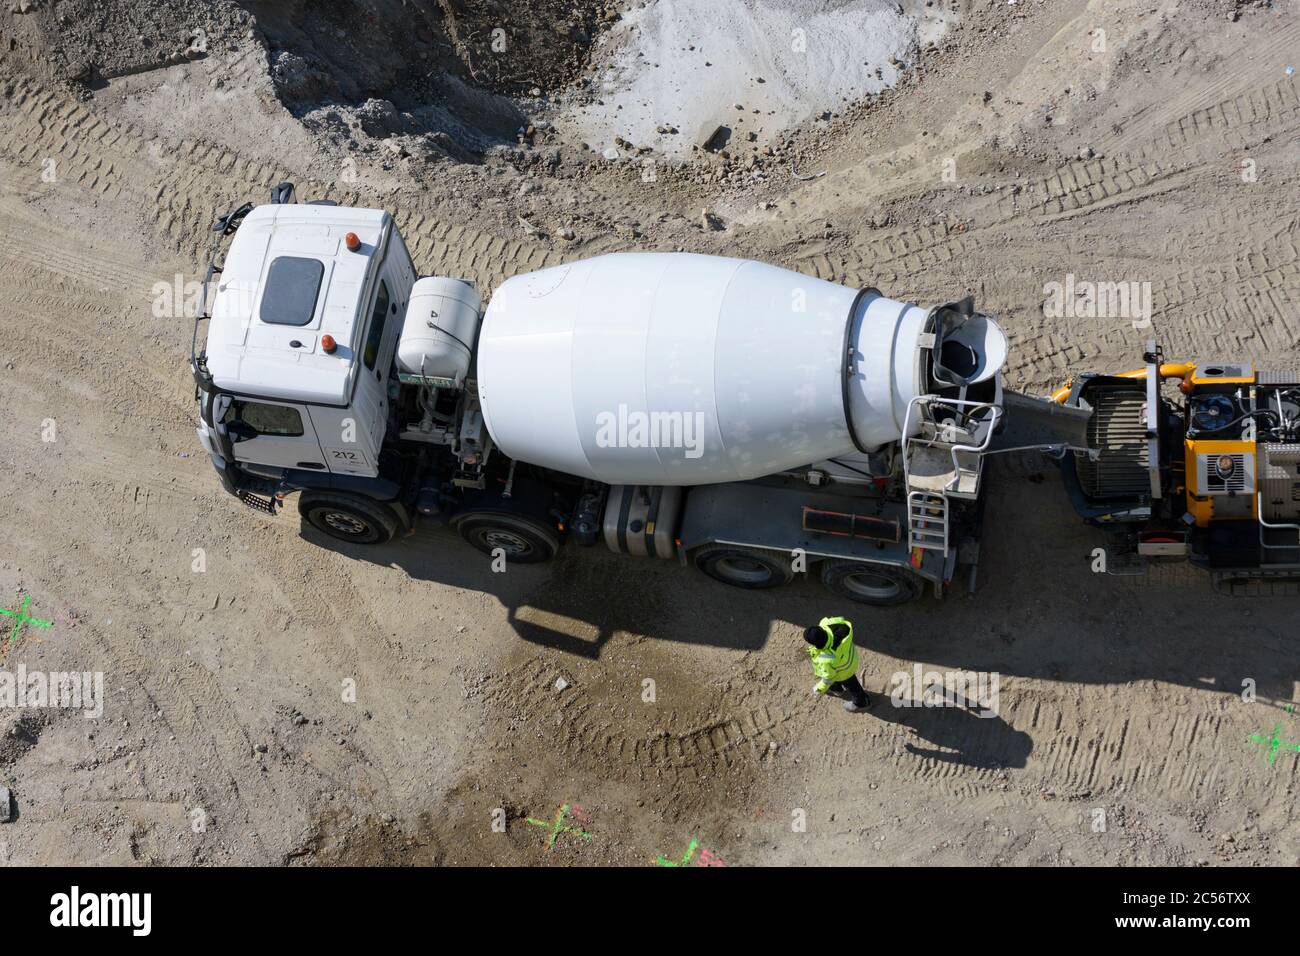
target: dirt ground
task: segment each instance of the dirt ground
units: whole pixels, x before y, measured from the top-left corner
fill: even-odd
[[[42,708],[0,710],[0,785],[13,790],[14,820],[0,824],[0,860],[7,863],[328,864],[647,864],[704,852],[727,864],[1297,864],[1299,758],[1268,754],[1250,735],[1300,740],[1296,596],[1223,597],[1191,573],[1129,578],[1091,573],[1095,534],[1079,524],[1051,470],[999,467],[991,485],[977,590],[890,610],[842,609],[811,579],[771,593],[737,593],[682,567],[569,548],[555,564],[496,573],[452,533],[433,529],[377,550],[336,545],[301,526],[295,508],[268,520],[225,496],[197,439],[188,360],[192,320],[158,305],[160,290],[200,278],[214,216],[289,179],[302,196],[392,211],[422,272],[472,277],[486,293],[507,275],[615,249],[679,249],[756,258],[927,305],[972,293],[1010,334],[1009,387],[1041,395],[1079,371],[1135,368],[1152,333],[1172,358],[1249,358],[1268,368],[1300,368],[1300,8],[1294,0],[963,0],[934,48],[916,48],[894,89],[822,112],[760,146],[740,141],[669,163],[641,144],[583,144],[565,119],[600,100],[593,53],[623,5],[545,2],[533,20],[491,0],[298,4],[27,2],[0,12],[0,605],[51,621],[6,640],[0,667],[104,672],[103,716]],[[839,611],[855,619],[871,713],[852,717],[814,694],[800,629]],[[1000,715],[888,706],[889,675],[914,666],[999,672]],[[1046,319],[1043,286],[1067,276],[1152,283],[1154,329],[1136,331],[1128,319]],[[509,64],[491,61],[495,17],[524,47]],[[552,847],[542,826],[570,807]]]

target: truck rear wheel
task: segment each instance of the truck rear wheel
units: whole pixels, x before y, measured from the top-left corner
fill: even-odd
[[[313,527],[336,539],[356,544],[384,544],[392,539],[398,527],[398,519],[389,508],[381,503],[357,496],[334,492],[315,491],[302,493],[298,504],[299,512]]]
[[[540,563],[552,560],[562,543],[558,534],[545,522],[517,514],[486,512],[471,512],[453,521],[457,530],[466,541],[482,553],[494,557],[499,548],[508,562],[529,563]]]
[[[821,569],[821,579],[824,586],[837,596],[859,603],[880,606],[895,606],[910,602],[922,593],[921,581],[914,573],[902,568],[855,561],[827,561]]]
[[[787,558],[776,553],[747,547],[714,545],[698,548],[692,555],[694,566],[719,582],[746,589],[766,589],[786,585],[793,579],[794,573]]]

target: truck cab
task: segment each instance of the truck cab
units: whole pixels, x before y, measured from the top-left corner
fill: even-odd
[[[378,478],[388,415],[393,361],[405,311],[416,276],[408,251],[387,212],[325,205],[286,203],[254,207],[243,216],[215,282],[206,348],[196,368],[201,415],[198,436],[226,483],[248,494],[264,488],[260,478],[295,471],[368,479]]]

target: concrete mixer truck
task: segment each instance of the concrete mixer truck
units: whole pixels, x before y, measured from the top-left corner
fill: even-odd
[[[751,261],[681,253],[615,253],[512,277],[495,290],[485,311],[475,286],[456,277],[419,277],[399,231],[386,211],[296,202],[286,183],[267,205],[244,204],[213,224],[219,247],[208,269],[191,355],[200,419],[198,434],[227,492],[270,514],[292,494],[305,521],[325,535],[356,545],[379,545],[427,520],[452,526],[473,548],[508,562],[546,562],[567,543],[690,565],[726,584],[752,589],[775,587],[808,570],[839,596],[866,604],[897,605],[930,590],[941,596],[964,565],[972,582],[978,553],[984,458],[1010,445],[1002,439],[1008,405],[1035,402],[1003,391],[1000,374],[1008,346],[1001,329],[966,300],[924,308]],[[1037,402],[1073,422],[1087,413],[1049,402]]]

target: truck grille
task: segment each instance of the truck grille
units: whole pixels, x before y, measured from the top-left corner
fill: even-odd
[[[1091,397],[1095,409],[1088,423],[1088,446],[1101,452],[1095,462],[1082,455],[1077,455],[1077,470],[1084,492],[1091,498],[1129,498],[1150,493],[1149,458],[1145,419],[1145,397],[1140,391],[1100,391]]]

